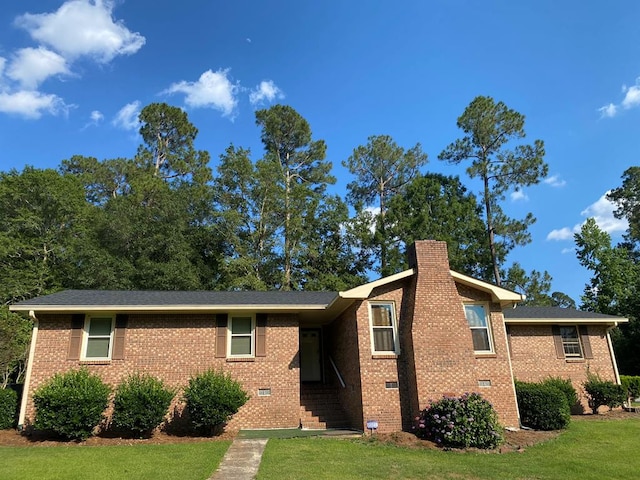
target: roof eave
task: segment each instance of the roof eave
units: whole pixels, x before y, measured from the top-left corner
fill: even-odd
[[[601,318],[505,318],[505,324],[536,325],[548,325],[567,324],[571,325],[580,324],[584,324],[605,325],[614,327],[621,323],[626,323],[630,320],[622,317],[613,319]]]
[[[474,288],[490,293],[494,302],[499,302],[502,307],[509,306],[525,300],[526,296],[497,286],[481,280],[479,280],[452,270],[449,271],[455,281],[468,286]]]
[[[327,304],[321,304],[300,305],[282,304],[275,305],[269,304],[255,304],[245,305],[231,304],[209,305],[103,305],[34,305],[25,304],[21,305],[10,305],[9,310],[17,312],[27,312],[31,311],[43,313],[78,312],[94,312],[98,311],[127,312],[206,312],[229,311],[257,311],[255,310],[274,312],[323,311],[327,309]]]
[[[409,269],[365,284],[346,291],[339,292],[339,297],[347,299],[365,299],[369,297],[374,289],[411,276],[415,273],[415,269]]]

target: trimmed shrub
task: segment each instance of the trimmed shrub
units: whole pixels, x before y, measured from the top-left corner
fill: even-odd
[[[589,406],[596,415],[600,406],[607,406],[611,409],[622,405],[627,398],[626,393],[622,386],[610,381],[604,380],[596,373],[587,372],[587,379],[583,384],[584,389],[587,397]]]
[[[531,428],[538,430],[554,430],[563,429],[567,427],[570,421],[570,410],[566,395],[560,390],[552,386],[539,383],[532,383],[515,381],[518,406],[522,425]]]
[[[191,378],[184,392],[184,398],[186,402],[186,408],[190,419],[194,426],[208,435],[212,434],[215,428],[223,426],[239,409],[249,398],[247,394],[242,388],[241,384],[231,378],[230,374],[211,369]]]
[[[6,388],[4,389],[0,389],[0,430],[13,428],[16,424],[16,418],[18,399],[17,393],[12,388]]]
[[[548,377],[541,382],[542,385],[555,388],[561,391],[565,396],[570,409],[579,403],[578,395],[570,379],[563,379],[559,377]]]
[[[622,387],[626,393],[627,397],[632,400],[636,398],[640,397],[640,376],[633,376],[621,375],[620,378]]]
[[[111,421],[113,426],[117,429],[126,431],[133,435],[142,437],[147,436],[163,421],[176,391],[165,386],[162,381],[149,375],[133,374],[118,385],[114,398],[114,409]]]
[[[501,427],[498,422],[496,413],[491,404],[475,392],[458,397],[445,397],[423,410],[417,419],[417,424],[414,431],[419,438],[431,440],[444,447],[459,448],[467,448],[472,447],[484,449],[496,448],[502,441]]]
[[[111,389],[96,375],[90,374],[86,368],[67,372],[63,374],[57,374],[35,392],[33,398],[36,410],[35,427],[40,430],[51,431],[69,440],[83,440],[89,437],[96,426],[102,421],[104,412],[108,405],[109,396]]]

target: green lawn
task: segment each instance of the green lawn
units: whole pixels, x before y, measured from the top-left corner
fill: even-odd
[[[574,419],[569,429],[558,438],[527,449],[522,453],[465,453],[434,450],[416,450],[375,444],[368,441],[326,438],[271,438],[266,448],[257,480],[318,479],[445,479],[459,480],[510,479],[535,480],[552,479],[607,480],[636,478],[640,467],[638,452],[640,433],[640,415],[622,419],[602,417]],[[0,447],[0,479],[83,479],[191,479],[206,480],[215,470],[230,442],[198,442],[168,445],[98,446],[52,446]]]
[[[0,447],[0,479],[6,480],[15,479],[67,480],[114,479],[159,479],[204,480],[214,472],[230,443],[221,441],[159,445],[107,446],[58,446]]]
[[[527,449],[522,453],[495,454],[491,453],[466,453],[425,450],[412,450],[390,446],[381,446],[359,441],[324,439],[271,439],[267,445],[257,480],[318,479],[453,479],[457,480],[502,479],[552,479],[607,480],[636,478],[640,469],[639,447],[640,417],[630,417],[622,420],[582,418],[575,419],[568,430],[556,439]]]

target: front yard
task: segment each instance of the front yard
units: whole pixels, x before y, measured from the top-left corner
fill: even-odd
[[[315,479],[453,479],[457,480],[500,479],[622,479],[635,478],[640,470],[640,461],[635,453],[640,432],[640,414],[606,415],[574,417],[569,429],[557,437],[519,452],[497,453],[443,451],[431,448],[402,447],[365,438],[352,440],[320,438],[269,439],[258,475],[258,480]],[[0,446],[0,479],[124,479],[128,478],[151,479],[207,479],[216,468],[229,445],[229,441],[198,441],[169,444],[148,444],[137,440],[133,445],[126,444],[91,446],[91,442],[78,445],[74,444],[32,443],[28,446]]]

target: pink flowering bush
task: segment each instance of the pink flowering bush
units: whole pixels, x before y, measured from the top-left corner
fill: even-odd
[[[423,410],[416,419],[414,431],[419,438],[430,440],[444,447],[451,448],[467,448],[472,447],[484,449],[491,449],[497,447],[502,441],[502,428],[498,422],[496,413],[491,404],[475,392],[458,397],[444,397]]]

